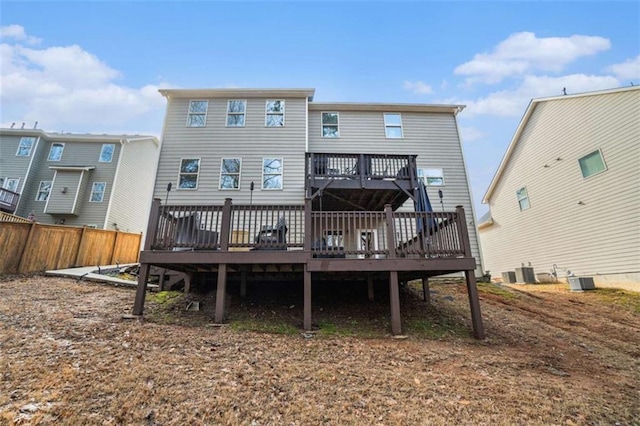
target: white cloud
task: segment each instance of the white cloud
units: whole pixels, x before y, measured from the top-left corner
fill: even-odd
[[[581,57],[592,55],[610,48],[611,43],[608,39],[596,36],[573,35],[569,37],[557,37],[539,38],[532,32],[521,32],[510,35],[506,40],[499,43],[491,53],[476,54],[472,60],[456,67],[454,73],[460,75],[468,76],[467,83],[481,82],[489,84],[498,83],[507,77],[529,73],[536,71],[559,72],[563,70],[566,65]]]
[[[470,142],[475,141],[481,139],[486,136],[485,133],[474,127],[468,126],[460,126],[461,138],[463,142]]]
[[[41,42],[41,39],[33,36],[28,36],[22,26],[13,24],[15,25],[1,26],[0,29],[0,39],[12,39],[16,41],[21,42],[28,44],[37,44]]]
[[[640,54],[636,58],[630,59],[622,63],[612,65],[606,70],[616,75],[620,80],[640,79]]]
[[[422,81],[403,81],[403,88],[410,91],[415,94],[429,94],[433,91],[431,86],[427,84]]]
[[[3,65],[0,70],[0,121],[4,124],[11,122],[30,122],[38,121],[45,130],[64,130],[74,132],[122,132],[122,128],[136,128],[142,132],[156,131],[160,127],[165,101],[157,91],[158,86],[149,84],[139,88],[118,84],[122,74],[79,46],[61,46],[38,49],[17,43],[0,43],[0,60]],[[4,28],[20,27],[11,31],[16,40],[30,38],[19,25]]]
[[[558,77],[527,75],[523,79],[520,85],[512,90],[502,90],[491,93],[485,97],[473,100],[447,99],[444,103],[464,104],[468,107],[464,110],[465,116],[482,115],[492,115],[510,117],[522,116],[531,98],[549,97],[563,94],[563,88],[566,88],[568,94],[577,93],[614,88],[620,85],[619,81],[614,77],[577,74]]]

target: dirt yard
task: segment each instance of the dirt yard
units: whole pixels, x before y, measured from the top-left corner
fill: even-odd
[[[409,287],[402,290],[403,326],[407,339],[392,339],[388,334],[388,300],[382,288],[377,290],[375,303],[367,300],[366,286],[314,288],[314,317],[319,331],[305,336],[298,327],[302,317],[301,294],[296,287],[269,285],[274,294],[265,297],[264,287],[250,286],[247,298],[242,299],[230,288],[229,324],[219,327],[212,323],[212,295],[196,294],[187,300],[179,293],[149,294],[145,320],[125,319],[133,304],[134,290],[71,280],[35,276],[0,279],[0,424],[254,425],[539,424],[640,424],[640,294],[607,289],[571,294],[566,285],[501,286],[490,284],[479,285],[487,340],[472,340],[466,291],[462,284],[432,285],[432,305],[428,306]],[[188,301],[199,301],[200,311],[185,311]]]

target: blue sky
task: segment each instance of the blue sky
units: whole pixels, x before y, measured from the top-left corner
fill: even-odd
[[[561,95],[563,86],[571,93],[640,84],[640,2],[611,1],[607,2],[364,2],[160,2],[21,2],[1,1],[0,6],[0,123],[4,128],[14,122],[32,127],[36,120],[45,131],[160,134],[165,100],[156,93],[159,87],[315,87],[315,101],[449,103],[468,105],[459,118],[477,217],[488,209],[480,202],[531,98]]]

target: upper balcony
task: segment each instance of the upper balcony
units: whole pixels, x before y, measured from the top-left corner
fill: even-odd
[[[16,209],[20,196],[21,195],[17,193],[6,189],[0,188],[0,211],[2,211],[10,213],[14,213]]]
[[[323,210],[327,211],[352,210],[379,211],[383,209],[386,204],[391,204],[394,210],[401,206],[410,196],[412,191],[417,185],[416,155],[356,154],[306,153],[306,185],[307,195],[313,198],[313,210],[318,211]]]

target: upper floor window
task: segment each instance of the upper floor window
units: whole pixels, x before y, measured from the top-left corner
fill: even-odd
[[[0,178],[0,188],[8,190],[13,192],[17,192],[20,179],[18,178]]]
[[[206,118],[208,107],[208,100],[192,100],[189,104],[188,118],[187,123],[187,127],[204,127],[206,123]]]
[[[223,158],[222,160],[221,167],[220,184],[219,189],[239,189],[240,185],[241,162],[241,158]]]
[[[114,154],[115,146],[114,144],[103,144],[101,150],[100,156],[99,158],[99,162],[111,162]]]
[[[18,148],[16,154],[16,156],[30,156],[32,149],[33,146],[35,142],[36,137],[22,137],[20,140]]]
[[[336,112],[321,112],[322,130],[322,137],[327,138],[339,138],[339,114]]]
[[[47,201],[51,190],[52,185],[52,181],[41,181],[39,185],[39,187],[36,198],[36,201]]]
[[[53,143],[50,149],[49,155],[48,157],[48,161],[60,161],[63,153],[64,147],[64,143]]]
[[[265,127],[280,127],[284,126],[285,102],[284,100],[266,100],[266,116]]]
[[[421,168],[417,170],[418,178],[420,180],[426,185],[435,186],[444,186],[444,180],[443,169],[439,168]]]
[[[90,202],[103,202],[104,195],[106,187],[106,182],[94,182],[92,186],[92,189],[90,198]]]
[[[530,206],[529,200],[527,192],[526,187],[523,187],[516,191],[516,193],[519,205],[521,211],[528,209]]]
[[[384,118],[385,132],[386,138],[403,138],[403,132],[401,114],[399,113],[384,113]]]
[[[192,159],[182,159],[180,165],[179,178],[178,189],[197,189],[198,183],[200,158],[194,158]]]
[[[227,116],[226,125],[229,127],[244,127],[245,123],[246,104],[246,100],[229,100],[227,108]]]
[[[583,157],[578,160],[583,177],[586,178],[604,171],[606,170],[606,166],[603,158],[602,153],[599,149],[590,153]]]
[[[262,189],[283,189],[283,158],[263,158],[263,168]]]

